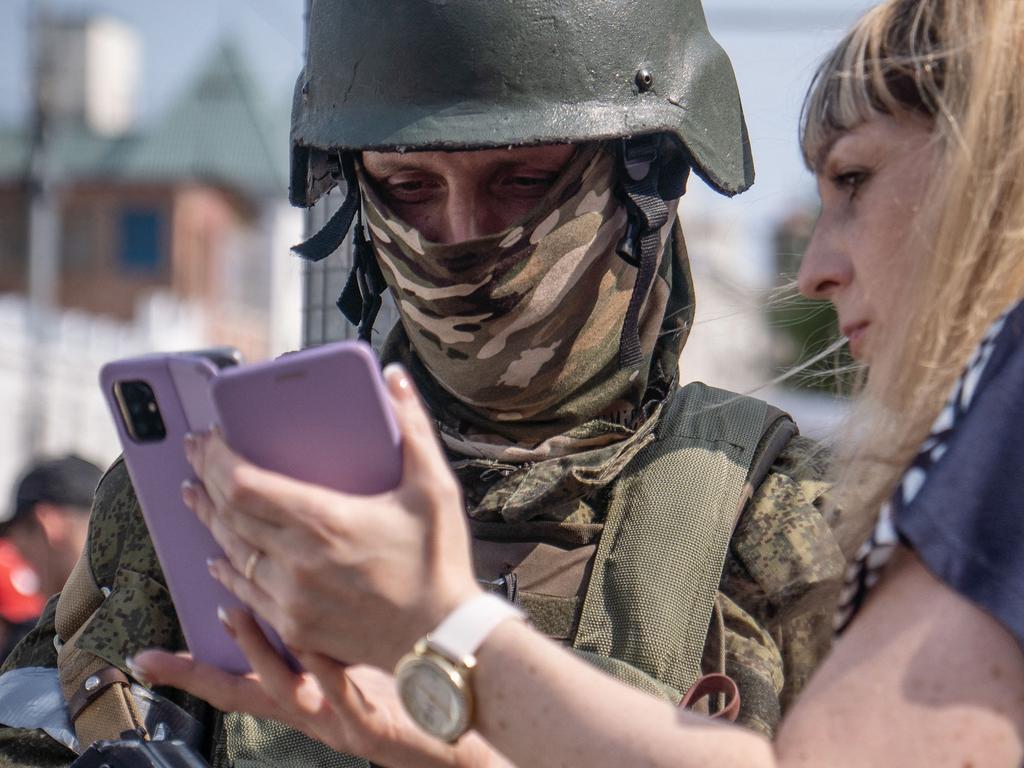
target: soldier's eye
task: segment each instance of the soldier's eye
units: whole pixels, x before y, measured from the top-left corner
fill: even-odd
[[[541,197],[549,190],[556,178],[556,174],[514,174],[503,178],[499,186],[504,191],[510,194],[521,197]]]
[[[426,178],[398,178],[388,180],[385,188],[388,196],[396,201],[410,203],[420,202],[428,199],[441,187],[438,183]]]

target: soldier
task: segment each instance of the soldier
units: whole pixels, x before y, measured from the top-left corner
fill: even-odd
[[[768,735],[827,648],[843,559],[826,520],[821,463],[786,415],[764,403],[699,385],[678,387],[679,358],[693,319],[694,299],[685,244],[675,211],[691,171],[724,195],[737,194],[753,183],[752,159],[731,64],[708,32],[699,0],[658,0],[649,4],[427,2],[406,0],[390,4],[387,23],[356,0],[321,0],[313,5],[307,64],[297,83],[293,113],[292,202],[308,207],[334,186],[345,186],[346,202],[323,230],[296,250],[309,259],[329,256],[355,221],[355,271],[339,303],[368,339],[385,289],[392,290],[400,316],[381,353],[409,369],[433,416],[466,501],[478,578],[523,608],[535,625],[591,662],[654,695],[678,702],[702,673],[725,672],[740,685],[739,722]],[[76,732],[79,743],[117,734],[117,724],[146,725],[124,658],[146,647],[183,648],[184,644],[123,463],[117,462],[99,486],[76,596],[51,606],[0,676],[0,698],[22,668],[58,666],[74,729],[0,719],[0,753],[28,765],[63,764],[73,756],[51,736]],[[202,746],[213,765],[365,765],[281,724],[236,713],[219,714],[193,696],[167,691],[168,700],[145,694],[165,716],[188,714],[206,726]]]

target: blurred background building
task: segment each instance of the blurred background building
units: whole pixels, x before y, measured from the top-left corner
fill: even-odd
[[[145,44],[139,30],[117,18],[85,9],[62,13],[37,9],[26,18],[28,65],[23,71],[33,86],[24,121],[0,127],[0,396],[12,406],[10,428],[0,432],[0,483],[34,454],[74,450],[107,463],[117,454],[116,440],[95,382],[99,366],[113,358],[153,351],[229,345],[239,348],[247,360],[261,359],[299,346],[301,327],[301,270],[283,255],[302,235],[302,215],[286,203],[288,110],[274,108],[237,44],[226,36],[183,72],[177,92],[146,121],[139,121]]]
[[[174,4],[113,0],[6,0],[0,6],[0,397],[6,410],[0,435],[0,488],[7,488],[32,455],[73,451],[106,465],[119,451],[96,381],[98,369],[107,360],[143,352],[232,344],[252,360],[350,333],[334,304],[345,275],[344,254],[305,271],[287,249],[329,216],[338,193],[309,213],[286,205],[290,88],[302,64],[304,0],[177,0]],[[753,141],[759,180],[752,191],[732,201],[716,197],[694,180],[681,209],[697,286],[698,319],[682,362],[683,377],[760,395],[788,407],[811,434],[826,435],[843,415],[828,374],[775,379],[833,339],[832,319],[822,307],[770,300],[795,269],[816,213],[813,184],[797,153],[796,129],[800,103],[816,64],[870,0],[705,0],[710,27],[734,60]]]

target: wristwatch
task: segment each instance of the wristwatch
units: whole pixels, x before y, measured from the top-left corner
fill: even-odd
[[[510,603],[494,595],[484,594],[467,601],[449,615],[434,631],[417,642],[413,650],[398,662],[395,673],[399,696],[406,710],[415,722],[428,733],[447,742],[454,742],[469,728],[473,717],[473,696],[470,676],[476,664],[475,654],[491,631],[505,620],[511,618],[522,619],[523,613]]]

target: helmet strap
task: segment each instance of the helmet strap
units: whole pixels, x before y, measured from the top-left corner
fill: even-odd
[[[363,224],[362,209],[360,204],[353,239],[353,267],[343,291],[337,302],[338,307],[350,322],[358,325],[358,339],[370,344],[374,323],[382,305],[382,296],[387,287],[371,242],[367,239]]]
[[[318,263],[333,253],[341,246],[351,227],[353,219],[360,208],[361,199],[351,157],[347,156],[342,158],[342,167],[347,186],[345,199],[341,206],[322,228],[307,240],[295,246],[291,250],[306,261]]]
[[[382,294],[387,288],[371,243],[366,236],[363,224],[361,195],[351,155],[342,155],[341,165],[346,183],[346,196],[341,206],[321,229],[304,242],[292,248],[293,252],[308,262],[317,263],[327,258],[342,245],[355,220],[355,229],[353,235],[353,265],[336,305],[349,322],[358,326],[358,339],[369,343],[374,323],[382,304]]]
[[[668,219],[668,208],[659,191],[659,136],[655,135],[622,139],[620,157],[623,172],[620,184],[626,198],[631,220],[638,225],[639,254],[635,257],[638,271],[626,313],[620,340],[619,361],[621,370],[642,364],[644,355],[639,336],[639,315],[657,273],[660,245],[660,231]]]

